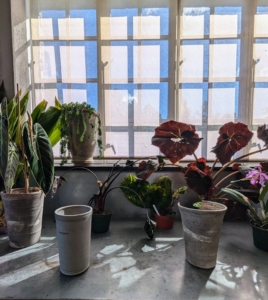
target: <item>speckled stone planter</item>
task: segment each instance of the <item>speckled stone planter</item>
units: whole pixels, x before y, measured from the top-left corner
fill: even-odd
[[[179,202],[178,204],[182,220],[185,243],[186,260],[191,264],[199,268],[208,269],[215,267],[217,258],[217,254],[221,228],[224,216],[227,209],[225,205],[209,201],[202,201],[202,209],[197,209],[181,206]]]

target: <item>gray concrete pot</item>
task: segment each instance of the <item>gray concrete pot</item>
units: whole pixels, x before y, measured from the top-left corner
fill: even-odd
[[[72,205],[60,208],[55,211],[56,227],[59,254],[60,268],[61,273],[68,275],[76,275],[81,273],[88,269],[90,262],[91,227],[93,209],[91,207],[84,205]]]
[[[32,245],[38,242],[41,236],[42,222],[43,213],[44,193],[38,188],[30,188],[30,193],[24,193],[24,188],[20,188],[16,189],[12,189],[11,194],[8,194],[4,192],[1,192],[1,197],[3,201],[6,216],[7,224],[7,230],[9,238],[9,245],[14,248],[24,248]]]
[[[78,118],[75,116],[71,119],[70,124],[70,134],[69,138],[70,144],[70,148],[72,157],[72,161],[75,166],[90,166],[93,161],[94,151],[95,153],[96,140],[97,117],[94,116],[90,119],[88,119],[89,113],[86,111],[83,112],[85,119],[85,121],[87,128],[84,139],[81,143],[80,136],[84,129],[82,122],[80,122],[79,129],[81,134],[77,134],[77,126]],[[94,124],[96,128],[92,128],[90,123]],[[91,136],[91,138],[87,137]]]
[[[179,208],[182,220],[185,243],[186,260],[191,264],[197,267],[205,269],[214,268],[216,264],[218,247],[221,229],[224,216],[227,209],[225,205],[219,203],[208,201],[202,201],[202,208],[200,209],[189,208],[182,206],[178,203]]]

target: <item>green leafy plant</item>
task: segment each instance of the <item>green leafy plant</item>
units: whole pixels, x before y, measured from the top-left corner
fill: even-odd
[[[52,148],[60,139],[59,128],[60,107],[56,100],[56,106],[46,110],[47,102],[43,101],[36,107],[31,115],[27,111],[28,98],[29,94],[27,92],[20,100],[21,92],[19,89],[17,94],[7,105],[7,100],[5,97],[1,103],[0,122],[0,149],[1,153],[0,164],[0,171],[3,178],[6,193],[11,193],[14,184],[19,173],[23,172],[25,187],[25,193],[29,193],[29,178],[31,173],[39,186],[45,194],[50,190],[54,179],[54,160]]]
[[[173,207],[175,204],[175,202],[183,192],[183,189],[179,189],[173,192],[172,185],[172,180],[167,176],[163,176],[157,179],[154,183],[150,184],[147,180],[143,180],[138,178],[133,174],[128,174],[121,182],[121,187],[126,187],[130,188],[131,190],[126,190],[122,190],[126,198],[134,205],[140,207],[153,208],[153,205],[155,205],[159,213],[166,216],[174,217],[176,213],[173,211]],[[138,193],[143,200],[143,203],[141,203],[139,197],[138,197],[130,191],[134,190]]]
[[[76,133],[79,137],[80,143],[86,138],[91,139],[93,134],[89,136],[85,135],[87,131],[87,125],[84,112],[88,112],[88,118],[90,121],[90,126],[95,129],[98,135],[97,142],[99,149],[99,157],[102,157],[103,153],[102,136],[101,124],[100,115],[96,111],[91,105],[84,102],[85,103],[74,103],[62,104],[61,109],[60,127],[61,133],[60,149],[61,157],[61,165],[67,163],[70,158],[70,140],[69,142],[70,134],[70,120],[77,117],[76,129]],[[97,117],[97,128],[93,121],[92,117]]]

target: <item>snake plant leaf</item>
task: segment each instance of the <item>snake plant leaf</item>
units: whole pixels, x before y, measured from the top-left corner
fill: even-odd
[[[8,106],[9,126],[9,135],[11,139],[13,139],[15,135],[17,129],[18,117],[18,100],[15,96],[9,103]],[[27,108],[29,97],[29,93],[26,93],[20,101],[20,109],[21,113],[20,114],[22,118],[23,118],[27,110]]]
[[[7,168],[6,169],[4,181],[5,181],[5,189],[7,193],[10,193],[12,188],[13,187],[17,171],[19,164],[20,155],[19,150],[14,142],[10,141],[9,143],[8,158]]]
[[[45,194],[48,193],[53,183],[54,177],[54,161],[52,148],[49,140],[47,135],[45,131],[39,123],[34,124],[33,129],[33,143],[31,143],[31,137],[30,132],[29,125],[26,123],[23,129],[23,137],[25,148],[26,156],[27,156],[32,174],[38,184]]]
[[[52,147],[60,141],[61,137],[60,125],[59,121],[61,113],[61,110],[55,107],[49,107],[46,112],[44,112],[38,121],[38,122],[43,128],[46,132],[48,136],[51,143]]]
[[[31,115],[33,123],[39,122],[38,121],[39,119],[44,112],[47,106],[48,102],[46,100],[42,100],[35,108],[32,113]]]
[[[1,105],[0,120],[0,154],[1,152],[0,159],[0,174],[1,172],[3,178],[6,171],[8,159],[8,145],[9,141],[8,134],[8,124],[7,105],[7,100],[8,99],[4,98]]]

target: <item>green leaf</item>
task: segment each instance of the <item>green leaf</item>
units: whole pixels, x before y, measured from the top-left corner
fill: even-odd
[[[9,102],[8,106],[9,126],[9,135],[11,139],[13,139],[16,133],[18,120],[18,101],[16,97]],[[23,118],[27,109],[29,93],[27,92],[24,96],[20,101],[20,109],[21,113],[20,114],[23,120]]]
[[[5,180],[4,178],[5,184],[5,189],[7,193],[10,193],[12,188],[13,187],[15,178],[19,164],[19,160],[20,156],[19,151],[15,143],[11,141],[9,144],[8,158],[8,162],[5,174]]]
[[[47,194],[51,188],[54,178],[54,161],[52,148],[47,135],[45,131],[39,123],[35,123],[33,127],[34,134],[33,135],[33,145],[34,149],[32,148],[30,134],[28,124],[25,124],[23,131],[23,138],[25,147],[25,151],[27,156],[32,173],[36,181],[45,194]]]
[[[58,125],[55,126],[53,130],[48,136],[52,147],[54,147],[61,139],[61,135],[60,124],[58,121]]]
[[[38,121],[39,124],[41,125],[48,135],[52,134],[54,129],[58,122],[61,114],[61,110],[58,109],[58,108],[50,106],[42,115]]]
[[[55,107],[59,109],[61,109],[61,105],[57,98],[55,96]]]
[[[231,198],[230,200],[235,200],[244,205],[247,206],[250,211],[251,216],[256,222],[260,222],[262,223],[261,219],[259,217],[256,212],[254,208],[251,204],[248,198],[239,192],[235,190],[227,188],[222,188],[222,192],[232,197]]]
[[[194,204],[193,202],[193,207],[197,209],[200,209],[202,205],[202,202],[195,202]]]
[[[47,106],[48,102],[46,100],[42,100],[35,108],[32,113],[31,115],[33,123],[33,124],[37,122],[38,122],[39,119],[44,112]]]
[[[7,100],[8,99],[4,98],[1,105],[0,120],[0,154],[1,152],[0,159],[0,173],[1,173],[3,178],[4,178],[7,166],[8,158],[8,145],[9,141],[8,132],[8,124],[7,105]]]

